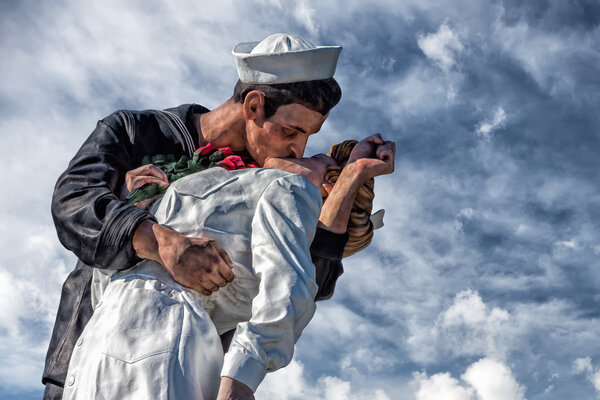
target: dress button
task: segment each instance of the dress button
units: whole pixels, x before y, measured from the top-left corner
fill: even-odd
[[[75,382],[75,377],[72,375],[71,374],[68,378],[67,384],[70,386],[72,386]]]
[[[77,346],[81,346],[83,342],[83,338],[81,336],[77,342]]]

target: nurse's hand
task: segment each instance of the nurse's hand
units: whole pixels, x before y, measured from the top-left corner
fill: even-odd
[[[249,387],[242,383],[236,380],[229,377],[223,376],[221,378],[221,382],[218,395],[217,400],[254,400],[255,398],[252,391]]]
[[[124,201],[130,193],[135,190],[140,188],[146,184],[151,183],[155,183],[163,187],[168,187],[169,183],[167,174],[153,164],[147,164],[126,172],[125,183],[122,188],[119,198]],[[133,204],[140,209],[148,209],[153,202],[162,195],[160,194],[150,198]]]
[[[361,140],[356,144],[352,150],[347,163],[350,163],[360,158],[366,158],[375,156],[375,151],[378,145],[384,144],[384,141],[380,133],[376,133],[366,138]]]
[[[134,235],[133,242],[134,249],[139,257],[159,262],[172,276],[178,283],[205,295],[209,295],[233,280],[232,263],[228,255],[214,240],[206,238],[187,237],[171,229],[148,220],[139,225]]]
[[[394,172],[395,150],[395,143],[392,141],[386,141],[374,147],[374,153],[372,157],[358,158],[347,162],[346,167],[350,170],[355,169],[359,176],[364,180],[378,176],[392,173]]]
[[[347,227],[354,200],[361,186],[366,180],[380,175],[389,174],[394,171],[395,143],[391,141],[384,141],[380,134],[374,134],[357,143],[350,154],[349,158],[341,172],[322,207],[319,222],[319,227],[335,233],[343,233],[347,231]]]
[[[353,162],[361,175],[361,178],[366,179],[381,175],[392,173],[394,171],[395,145],[394,141],[385,141],[378,132],[362,140],[355,145],[349,156],[346,166],[350,166]]]
[[[148,183],[154,183],[167,188],[169,185],[168,177],[166,173],[153,164],[146,164],[127,172],[125,176],[125,186],[123,189],[125,196],[130,192],[143,186]]]

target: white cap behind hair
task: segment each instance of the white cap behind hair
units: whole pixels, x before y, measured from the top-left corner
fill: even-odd
[[[280,33],[269,36],[261,42],[251,42],[241,43],[235,46],[232,53],[236,61],[239,78],[243,83],[269,84],[288,83],[331,78],[335,71],[339,54],[342,50],[342,46],[316,46],[307,40],[292,34]]]

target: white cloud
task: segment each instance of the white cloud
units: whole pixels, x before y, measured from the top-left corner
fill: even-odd
[[[474,400],[474,388],[463,387],[457,379],[453,378],[448,372],[445,373],[439,373],[429,377],[424,373],[415,373],[414,377],[418,386],[418,388],[415,394],[415,400]]]
[[[471,208],[463,208],[458,213],[454,222],[456,231],[462,231],[463,226],[464,222],[465,221],[473,219],[473,218],[475,214],[474,210]]]
[[[560,248],[563,248],[571,250],[575,250],[579,247],[576,241],[577,240],[568,240],[564,241],[559,241],[553,244],[556,246]]]
[[[428,58],[430,59],[443,70],[447,71],[456,64],[455,56],[464,50],[464,47],[457,34],[452,31],[447,24],[442,24],[436,33],[432,33],[425,35],[419,35],[417,41],[419,47]]]
[[[572,370],[574,374],[580,374],[584,373],[587,379],[593,386],[599,396],[600,396],[600,369],[595,369],[593,365],[590,357],[581,357],[574,360]]]
[[[514,340],[515,333],[511,325],[512,317],[507,310],[495,307],[490,308],[482,300],[478,292],[468,289],[458,293],[455,297],[453,302],[447,309],[440,313],[429,336],[423,336],[422,340],[433,342],[435,346],[429,351],[458,356],[490,356],[502,358],[507,354]],[[444,356],[438,354],[435,358]],[[427,345],[421,342],[422,347]]]
[[[64,281],[68,269],[74,266],[74,260],[63,256],[63,251],[54,236],[53,227],[25,222],[20,218],[1,213],[3,223],[0,228],[0,301],[0,351],[4,356],[4,361],[0,366],[0,387],[9,388],[13,390],[38,388],[43,366],[43,360],[47,349],[48,335],[54,321],[60,293],[60,285]],[[47,270],[40,270],[40,266],[44,266]]]
[[[594,386],[599,395],[600,393],[600,370],[598,370],[590,378]]]
[[[279,399],[284,400],[298,398],[308,394],[309,386],[304,377],[304,368],[303,364],[293,359],[288,366],[274,373],[267,374],[265,379],[258,389],[257,396],[260,395],[259,398],[272,399]]]
[[[467,290],[457,294],[452,305],[440,315],[440,326],[444,327],[448,327],[464,325],[466,326],[475,327],[485,322],[488,314],[486,306],[479,295],[471,290]]]
[[[580,358],[577,358],[573,363],[573,371],[575,374],[584,373],[582,372],[588,373],[592,372],[593,369],[591,359],[590,357],[584,357]]]
[[[337,340],[346,340],[350,339],[359,332],[361,333],[370,329],[369,322],[348,308],[341,304],[331,304],[326,307],[324,305],[319,311],[312,322],[318,324],[326,325],[330,327]],[[329,325],[332,320],[336,322],[334,325]]]
[[[351,393],[351,388],[349,382],[346,382],[336,377],[326,377],[321,381],[323,381],[325,388],[324,398],[328,400],[349,400]]]
[[[547,30],[524,18],[515,23],[506,23],[502,17],[505,11],[502,7],[499,7],[500,12],[497,19],[492,23],[492,31],[498,45],[507,56],[513,58],[541,89],[554,96],[574,95],[572,91],[576,90],[578,81],[584,79],[585,74],[579,75],[576,61],[587,54],[591,48],[598,48],[600,41],[597,29],[583,30],[574,30],[566,36],[560,29]],[[556,12],[557,5],[564,4],[560,2],[554,2],[554,4],[550,3],[548,8]]]
[[[504,127],[506,119],[506,112],[502,107],[498,107],[495,111],[493,116],[491,120],[485,121],[480,123],[476,129],[476,134],[482,138],[488,140],[494,135],[495,131]]]
[[[462,379],[473,387],[477,393],[478,400],[524,400],[524,390],[515,379],[510,369],[502,363],[496,360],[489,358],[484,358],[471,365],[462,376]]]
[[[418,387],[415,393],[415,400],[524,400],[524,389],[515,379],[510,369],[500,361],[490,358],[483,358],[469,366],[461,377],[463,383],[452,377],[449,372],[439,373],[429,377],[423,372],[413,374],[413,381]]]
[[[41,324],[46,330],[52,324],[58,298],[54,292],[50,294],[43,292],[38,278],[18,278],[8,271],[0,267],[0,303],[2,307],[0,313],[0,352],[5,355],[3,362],[0,366],[0,387],[5,387],[13,389],[32,389],[39,385],[38,381],[32,380],[31,376],[41,377],[41,369],[43,365],[39,362],[44,358],[47,347],[47,342],[44,338],[44,334],[38,331]],[[61,275],[60,271],[56,271]]]
[[[319,25],[315,17],[315,9],[311,7],[306,0],[297,1],[294,9],[294,13],[295,19],[307,29],[310,35],[314,37],[318,35],[319,31]]]
[[[259,387],[256,393],[256,399],[275,400],[300,400],[307,399],[338,400],[391,400],[384,390],[371,387],[353,391],[350,382],[334,376],[323,376],[319,378],[315,384],[308,382],[304,376],[304,366],[300,361],[292,360],[292,362],[286,367],[273,373],[269,373]]]

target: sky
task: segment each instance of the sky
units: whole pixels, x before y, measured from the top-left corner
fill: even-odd
[[[343,45],[335,76],[344,94],[321,130],[308,141],[307,154],[322,152],[338,140],[365,137],[376,132],[397,143],[396,172],[376,180],[375,209],[386,209],[385,224],[366,251],[344,260],[345,271],[331,300],[319,303],[317,312],[298,343],[291,365],[267,376],[256,394],[257,399],[495,400],[600,399],[600,225],[599,157],[600,143],[600,3],[596,0],[502,0],[254,1],[75,1],[33,2],[0,1],[0,139],[3,192],[0,209],[0,399],[41,399],[41,373],[63,281],[75,264],[75,257],[59,244],[50,214],[50,201],[55,181],[100,119],[118,109],[167,108],[190,102],[214,108],[229,98],[238,76],[230,50],[241,41],[258,41],[275,32],[292,32],[320,45]]]

